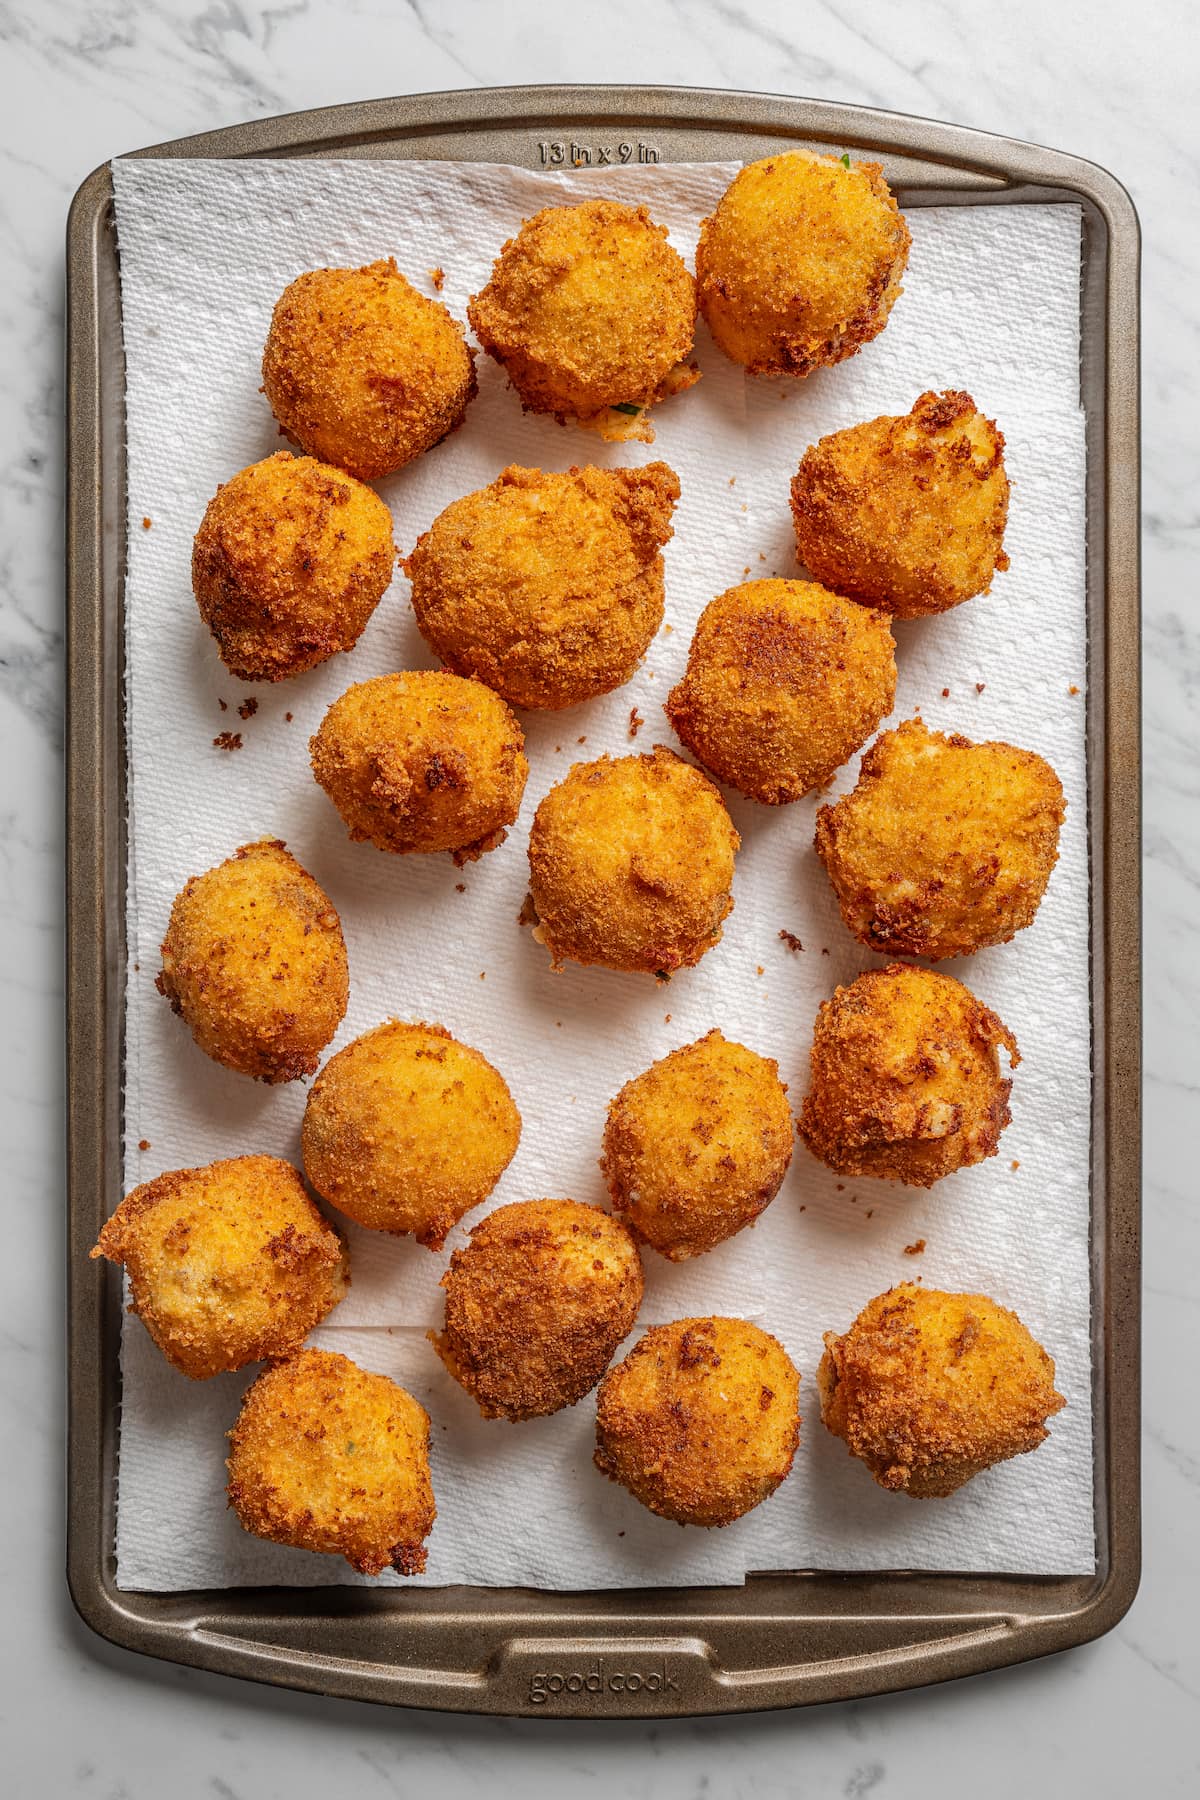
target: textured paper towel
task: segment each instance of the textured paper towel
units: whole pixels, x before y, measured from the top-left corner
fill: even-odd
[[[490,1204],[544,1193],[603,1199],[597,1160],[606,1101],[632,1072],[713,1026],[776,1058],[798,1101],[818,1001],[875,959],[848,939],[810,843],[816,800],[771,810],[729,799],[743,842],[724,942],[665,989],[604,970],[551,972],[545,952],[515,923],[526,889],[525,837],[537,801],[574,759],[672,741],[660,704],[682,668],[696,615],[713,594],[750,574],[795,573],[786,485],[805,445],[828,430],[909,404],[924,387],[967,386],[1005,431],[1014,492],[1007,544],[1014,565],[992,594],[939,620],[898,626],[898,720],[919,707],[929,724],[1033,747],[1054,762],[1071,802],[1060,861],[1036,924],[1010,945],[952,966],[1015,1030],[1023,1053],[1001,1157],[917,1195],[870,1182],[839,1183],[799,1146],[785,1188],[753,1233],[678,1269],[649,1256],[643,1324],[700,1310],[762,1318],[803,1369],[804,1438],[793,1477],[770,1504],[723,1533],[683,1532],[652,1518],[590,1468],[591,1403],[523,1428],[481,1422],[424,1343],[445,1258],[352,1227],[353,1290],[317,1339],[398,1377],[430,1407],[439,1513],[427,1581],[575,1585],[740,1580],[747,1569],[813,1566],[1075,1571],[1092,1569],[1088,1288],[1089,1010],[1084,738],[1083,425],[1078,396],[1079,213],[1071,207],[915,209],[910,277],[886,333],[851,363],[798,384],[749,383],[699,334],[700,385],[655,412],[656,444],[617,447],[521,412],[498,367],[480,357],[480,391],[462,431],[381,488],[405,551],[444,505],[514,461],[546,467],[667,459],[684,487],[667,556],[667,623],[633,681],[615,694],[556,716],[524,715],[532,771],[521,819],[501,849],[461,872],[446,858],[391,858],[353,844],[307,770],[307,739],[348,682],[400,667],[430,667],[399,575],[353,655],[276,688],[245,688],[226,674],[190,600],[190,538],[217,483],[280,442],[258,385],[261,348],[274,298],[300,270],[393,254],[413,281],[444,268],[443,299],[460,319],[502,239],[537,206],[595,191],[649,203],[684,256],[731,169],[716,164],[554,175],[461,163],[116,163],[128,383],[130,549],[127,594],[130,824],[127,1181],[253,1148],[296,1158],[305,1090],[251,1084],[204,1059],[152,986],[171,900],[184,878],[260,834],[283,836],[339,906],[350,952],[351,1004],[334,1049],[388,1014],[436,1020],[485,1052],[506,1075],[525,1121],[520,1150]],[[1015,1306],[1055,1355],[1068,1404],[1045,1447],[934,1506],[884,1496],[818,1425],[812,1379],[823,1329],[842,1328],[873,1293],[919,1271],[928,1285],[980,1288]],[[354,1580],[344,1564],[252,1541],[222,1512],[223,1439],[248,1375],[184,1384],[131,1321],[124,1346],[118,1548],[120,1584],[146,1588]],[[242,730],[239,754],[210,747],[226,729]],[[631,707],[646,719],[635,746],[627,735]],[[252,691],[260,706],[244,723],[235,708]],[[922,1235],[929,1247],[919,1262],[902,1251]]]

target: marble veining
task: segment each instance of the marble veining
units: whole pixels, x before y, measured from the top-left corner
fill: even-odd
[[[933,1796],[970,1789],[972,1796],[1191,1794],[1200,1782],[1200,1673],[1193,1620],[1200,1565],[1195,1528],[1200,1450],[1191,1373],[1200,1302],[1200,1227],[1193,1176],[1200,1082],[1194,1047],[1200,1000],[1200,627],[1194,601],[1200,479],[1200,148],[1193,119],[1200,54],[1188,0],[1162,0],[1133,14],[1109,0],[1088,8],[1011,0],[1002,12],[923,0],[871,6],[860,0],[612,0],[558,8],[542,0],[283,0],[5,0],[0,6],[0,698],[0,988],[9,1044],[3,1063],[6,1251],[0,1386],[12,1470],[0,1493],[0,1532],[8,1550],[0,1689],[6,1791],[12,1795],[247,1800],[263,1796],[473,1794],[648,1796]],[[144,1662],[99,1644],[73,1619],[62,1579],[62,952],[62,229],[71,193],[90,168],[122,150],[245,118],[379,94],[496,83],[568,80],[678,82],[808,94],[939,117],[1059,146],[1107,165],[1130,187],[1145,231],[1146,1151],[1145,1579],[1136,1607],[1109,1638],[1065,1657],[936,1690],[811,1712],[669,1725],[485,1721],[336,1704]]]

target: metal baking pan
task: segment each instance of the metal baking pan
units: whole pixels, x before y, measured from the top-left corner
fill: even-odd
[[[102,166],[79,187],[69,218],[68,782],[69,1122],[69,1586],[80,1615],[102,1637],[155,1657],[312,1691],[402,1705],[531,1716],[677,1716],[792,1706],[932,1683],[1074,1646],[1110,1630],[1132,1602],[1139,1576],[1139,564],[1138,223],[1128,195],[1100,167],[1034,145],[895,114],[782,96],[667,88],[539,87],[406,96],[282,117],[170,142],[136,153],[148,157],[395,157],[498,161],[537,168],[574,162],[754,159],[789,145],[849,147],[879,158],[902,206],[1072,203],[1082,207],[1081,373],[1088,446],[1089,818],[1092,878],[1093,1140],[1091,1185],[1097,1573],[1063,1578],[896,1571],[844,1574],[803,1570],[751,1578],[740,1588],[561,1593],[516,1589],[268,1589],[139,1594],[115,1588],[114,1536],[118,1447],[120,1291],[115,1273],[86,1255],[120,1196],[124,972],[125,776],[121,697],[125,503],[121,289],[109,167]]]

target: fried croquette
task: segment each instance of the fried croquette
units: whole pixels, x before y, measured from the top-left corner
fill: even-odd
[[[605,1376],[598,1393],[596,1466],[654,1513],[682,1524],[718,1527],[732,1523],[768,1498],[789,1474],[799,1437],[798,1372],[778,1340],[755,1325],[737,1318],[688,1318],[649,1329],[625,1359]]]
[[[715,1028],[700,1040],[677,1049],[625,1084],[609,1106],[601,1165],[616,1210],[624,1215],[637,1238],[678,1263],[708,1250],[754,1222],[778,1192],[790,1163],[793,1142],[791,1116],[776,1062],[727,1039]]]
[[[477,389],[473,357],[462,328],[442,304],[418,293],[390,258],[359,268],[325,268],[302,274],[285,289],[274,309],[262,363],[263,391],[284,432],[304,450],[366,481],[378,479],[399,470],[458,428]]]
[[[404,568],[412,581],[412,603],[421,634],[449,669],[485,682],[513,706],[556,710],[610,691],[630,679],[662,621],[664,602],[663,546],[672,536],[671,516],[680,492],[678,477],[658,461],[637,469],[572,468],[566,474],[509,466],[487,487],[451,503],[418,541]]]
[[[483,1416],[519,1421],[549,1414],[575,1404],[598,1383],[618,1346],[632,1328],[643,1296],[643,1273],[638,1249],[626,1225],[598,1208],[569,1200],[543,1200],[507,1204],[490,1213],[472,1230],[468,1246],[455,1252],[441,1284],[446,1291],[444,1331],[428,1335],[453,1378],[475,1399]]]
[[[282,451],[241,471],[221,486],[207,508],[192,547],[192,583],[200,614],[212,633],[223,662],[237,678],[249,681],[282,681],[354,647],[391,580],[395,557],[391,516],[384,502],[368,487],[336,468]]]
[[[715,776],[753,800],[772,805],[791,803],[824,782],[864,743],[893,705],[896,681],[895,648],[888,619],[809,582],[765,578],[734,587],[707,604],[698,621],[684,677],[669,694],[664,710],[682,741]]]
[[[534,815],[529,844],[531,895],[537,922],[534,933],[549,951],[556,969],[566,960],[664,976],[697,962],[721,938],[724,919],[731,910],[734,857],[741,842],[716,788],[705,776],[661,745],[651,753],[577,764],[545,796]]]
[[[906,267],[911,237],[877,163],[849,163],[798,149],[749,164],[738,173],[710,217],[702,222],[696,257],[699,306],[715,340],[728,356],[754,374],[775,373],[800,377],[852,356],[884,328]]]
[[[645,209],[598,198],[573,205],[545,208],[523,223],[517,235],[504,244],[485,288],[468,303],[468,317],[481,346],[504,368],[526,411],[576,418],[611,441],[629,438],[654,441],[645,409],[698,380],[698,372],[684,365],[693,347],[697,298],[692,275]]]
[[[1045,1422],[1066,1404],[1054,1387],[1055,1363],[1013,1312],[982,1295],[944,1292],[904,1283],[870,1301],[843,1336],[828,1332],[817,1376],[823,1422],[868,1469],[879,1486],[918,1498],[945,1497],[996,1463],[1036,1449],[1048,1435]]]
[[[346,949],[337,910],[319,885],[287,851],[282,840],[265,840],[242,846],[221,865],[189,879],[173,903],[156,986],[189,1027],[199,1048],[222,1065],[269,1083],[287,1082],[313,1072],[346,1011],[349,989]]]
[[[1001,1133],[1011,1120],[1008,1103],[1012,1082],[1001,1076],[998,1050],[1003,1045],[1014,1068],[1020,1059],[1013,1033],[961,983],[946,975],[902,964],[865,972],[820,1005],[811,1051],[811,1084],[800,1115],[798,1132],[812,1153],[838,1173],[881,1178],[925,1188],[947,1175],[996,1154]]]
[[[993,422],[978,412],[969,393],[922,393],[907,416],[885,416],[823,437],[806,451],[790,489],[799,560],[815,578],[838,591],[901,618],[939,614],[990,589],[994,574],[1010,566],[1003,546],[1010,488],[1003,461],[1004,438]]]
[[[483,684],[441,671],[389,674],[353,686],[331,705],[310,745],[312,772],[346,822],[351,838],[397,854],[450,852],[459,866],[500,845],[518,814],[528,772],[522,729],[504,701]]]
[[[228,1499],[244,1529],[259,1537],[297,1548],[343,1556],[358,1573],[376,1575],[391,1567],[404,1576],[422,1573],[427,1565],[425,1543],[436,1516],[429,1466],[429,1418],[424,1409],[409,1393],[385,1376],[366,1372],[343,1355],[310,1349],[268,1369],[249,1388],[230,1436]]]
[[[441,1026],[392,1020],[356,1038],[325,1065],[309,1093],[301,1131],[305,1173],[319,1194],[361,1225],[398,1235],[412,1234],[423,1246],[436,1251],[459,1218],[488,1197],[516,1151],[522,1121],[503,1077],[478,1051],[457,1041]]]
[[[823,806],[816,816],[815,847],[831,879],[846,926],[861,942],[874,950],[935,960],[972,954],[980,948],[1005,943],[1033,920],[1057,858],[1059,830],[1066,812],[1061,783],[1049,764],[1036,754],[1001,742],[973,743],[965,737],[933,732],[915,718],[880,736],[863,759],[857,787],[834,805]]]
[[[132,1190],[109,1218],[92,1253],[124,1265],[129,1279],[132,1307],[165,1357],[187,1376],[198,1379],[291,1354],[342,1298],[350,1281],[344,1245],[308,1195],[295,1168],[274,1156],[248,1155],[166,1173]]]

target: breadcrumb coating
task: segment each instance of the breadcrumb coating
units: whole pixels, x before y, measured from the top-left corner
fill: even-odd
[[[575,467],[562,474],[510,465],[487,487],[451,503],[420,538],[404,566],[412,582],[412,602],[418,626],[435,654],[454,672],[482,680],[514,706],[557,710],[609,691],[630,679],[662,621],[664,604],[663,547],[672,535],[671,515],[681,490],[677,476],[665,463],[655,462],[636,469]]]
[[[257,1361],[289,1355],[344,1296],[350,1282],[345,1245],[312,1202],[295,1168],[275,1156],[247,1155],[166,1173],[131,1190],[107,1221],[91,1254],[124,1265],[129,1279],[131,1306],[164,1356],[188,1377],[202,1379]]]
[[[826,1349],[816,1373],[823,1422],[868,1469],[879,1486],[917,1498],[947,1497],[977,1474],[999,1462],[1036,1449],[1047,1437],[1046,1421],[1066,1404],[1054,1387],[1055,1363],[1013,1312],[983,1295],[950,1293],[904,1283],[870,1301],[844,1335],[825,1333]]]
[[[705,776],[661,745],[653,753],[577,764],[543,799],[533,819],[529,847],[531,895],[538,922],[535,932],[559,968],[564,959],[663,976],[695,963],[720,939],[724,920],[731,910],[734,858],[740,842],[717,789]]]
[[[484,350],[503,366],[525,409],[595,425],[611,440],[631,437],[654,441],[644,410],[699,378],[696,371],[681,368],[693,348],[696,314],[695,284],[683,261],[667,242],[667,230],[655,224],[646,209],[600,199],[539,210],[503,248],[485,288],[467,305],[470,324]]]
[[[855,790],[817,813],[814,845],[831,879],[846,926],[861,942],[874,950],[935,960],[968,955],[981,948],[1004,943],[1033,921],[1058,855],[1058,837],[1066,811],[1061,783],[1050,765],[1035,753],[1001,742],[973,743],[964,736],[937,734],[915,718],[882,735],[864,756]]]
[[[240,847],[223,864],[189,879],[173,903],[156,986],[189,1027],[199,1048],[222,1065],[268,1083],[286,1082],[312,1073],[345,1013],[350,989],[346,951],[338,913],[320,886],[287,851],[283,840],[263,840]]]
[[[1003,548],[1010,487],[1003,461],[1004,438],[993,422],[980,414],[968,392],[923,392],[906,416],[885,416],[827,435],[806,451],[790,490],[799,559],[814,577],[835,590],[901,618],[938,614],[990,589],[994,574],[1010,566]]]
[[[601,1166],[616,1210],[623,1214],[637,1238],[675,1262],[703,1253],[754,1222],[778,1192],[791,1160],[793,1140],[791,1115],[777,1063],[725,1038],[716,1028],[701,1039],[673,1051],[626,1084],[609,1105]]]
[[[408,672],[388,675],[354,685],[332,703],[310,745],[312,772],[346,823],[351,838],[397,854],[450,852],[459,866],[502,844],[518,814],[528,772],[522,729],[504,701],[482,684],[443,672]]]
[[[309,1093],[301,1131],[305,1173],[319,1194],[361,1225],[399,1235],[412,1234],[424,1247],[437,1251],[456,1220],[488,1197],[516,1151],[522,1123],[504,1078],[478,1051],[457,1041],[441,1026],[390,1020],[358,1037],[327,1062]]]
[[[812,1153],[841,1174],[884,1178],[926,1188],[946,1175],[996,1154],[1001,1133],[1010,1121],[1008,1102],[1012,1082],[1000,1075],[999,1047],[1006,1049],[1012,1067],[1021,1060],[1011,1031],[961,983],[946,975],[901,964],[865,972],[820,1005],[811,1052],[811,1081],[799,1121],[799,1133]]]
[[[306,451],[368,482],[399,470],[459,426],[477,389],[474,361],[463,330],[444,305],[417,292],[390,258],[359,268],[322,268],[301,275],[285,289],[274,309],[263,358],[263,391],[284,432]]]
[[[384,1376],[365,1372],[343,1355],[309,1349],[265,1371],[247,1391],[239,1416],[230,1434],[228,1499],[244,1529],[258,1537],[304,1550],[342,1555],[357,1572],[374,1576],[391,1567],[404,1576],[422,1573],[427,1565],[425,1543],[436,1516],[428,1459],[429,1419],[423,1407],[402,1388]]]
[[[791,803],[825,782],[861,746],[893,707],[896,680],[895,647],[888,619],[809,582],[765,578],[734,587],[707,604],[698,621],[683,679],[672,690],[663,708],[682,741],[716,777],[752,799],[770,805]]]
[[[883,329],[900,288],[912,238],[877,163],[845,164],[838,158],[796,149],[751,163],[737,174],[711,216],[702,222],[696,258],[699,306],[719,347],[754,374],[771,373],[801,377],[852,356]]]
[[[682,1524],[716,1527],[728,1525],[766,1500],[789,1474],[799,1438],[798,1373],[779,1341],[757,1326],[733,1317],[687,1318],[649,1329],[626,1358],[605,1376],[598,1393],[596,1466],[654,1513]]]
[[[498,1207],[472,1230],[468,1246],[455,1252],[441,1284],[446,1291],[444,1331],[428,1335],[453,1378],[475,1399],[483,1416],[519,1421],[549,1414],[575,1404],[597,1384],[616,1350],[633,1326],[643,1295],[643,1274],[637,1246],[626,1226],[598,1208],[569,1200],[535,1200]]]
[[[239,680],[272,682],[286,679],[354,647],[391,580],[395,557],[391,516],[385,504],[369,487],[330,465],[282,451],[241,471],[221,486],[207,508],[192,547],[192,583],[200,614],[212,633],[223,662]]]

